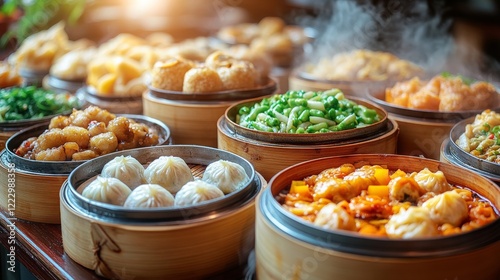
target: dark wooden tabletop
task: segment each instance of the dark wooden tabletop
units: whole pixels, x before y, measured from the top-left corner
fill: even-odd
[[[0,242],[6,248],[10,248],[9,237],[11,234],[15,234],[15,252],[16,260],[18,260],[38,279],[104,279],[96,274],[91,270],[84,267],[75,262],[64,252],[62,241],[61,225],[55,224],[36,223],[13,218],[8,213],[5,209],[0,208]],[[219,276],[209,278],[212,280],[233,279],[251,279],[245,271],[245,268],[241,267],[232,270]],[[15,233],[11,233],[11,228],[14,228]],[[14,223],[14,227],[10,226],[12,223]]]
[[[5,210],[0,208],[0,233],[2,245],[6,248],[10,248],[11,244],[8,244],[8,238],[3,238],[12,234],[10,228],[15,228],[15,236],[16,240],[15,247],[15,253],[16,259],[23,263],[37,279],[104,279],[97,275],[91,270],[87,269],[70,259],[64,252],[62,243],[61,226],[52,224],[36,223],[12,218]],[[14,222],[14,227],[7,226]]]

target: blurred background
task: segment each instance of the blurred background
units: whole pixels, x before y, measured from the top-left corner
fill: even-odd
[[[442,52],[456,51],[461,64],[472,66],[497,75],[500,58],[500,0],[430,0],[408,1],[380,0],[275,0],[271,1],[259,0],[186,0],[182,1],[166,0],[3,0],[0,18],[0,32],[2,36],[2,57],[6,56],[28,36],[38,31],[43,30],[62,20],[67,22],[66,29],[71,40],[87,38],[98,43],[103,42],[121,33],[129,33],[141,36],[156,32],[165,32],[170,34],[178,41],[199,36],[211,36],[222,27],[244,22],[257,22],[265,16],[279,16],[288,23],[310,27],[320,45],[328,45],[330,49],[340,49],[346,46],[369,47],[373,49],[384,49],[425,64],[429,61],[434,61],[434,57],[443,57]],[[448,61],[440,63],[454,63]]]

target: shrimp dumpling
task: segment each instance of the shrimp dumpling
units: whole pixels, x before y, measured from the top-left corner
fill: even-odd
[[[349,230],[351,231],[356,230],[356,223],[354,219],[345,209],[334,203],[330,203],[321,208],[321,209],[318,213],[316,219],[314,220],[314,224],[323,228],[328,229],[337,230],[335,229],[345,230]]]
[[[440,225],[447,223],[456,226],[460,226],[463,221],[468,217],[468,207],[467,203],[463,197],[457,192],[452,190],[453,191],[448,191],[435,196],[426,201],[421,206],[428,209],[433,220]]]
[[[419,185],[420,187],[424,189],[428,192],[434,192],[435,194],[439,194],[452,189],[449,183],[448,183],[444,174],[442,171],[432,172],[428,168],[424,168],[424,169],[415,174],[412,174],[414,179]]]
[[[129,188],[133,190],[138,186],[147,182],[144,173],[145,169],[141,163],[136,159],[131,156],[118,156],[113,159],[105,164],[101,172],[101,177],[111,177],[116,178],[126,184]]]
[[[152,161],[146,168],[144,173],[147,181],[150,184],[156,184],[160,185],[173,194],[180,190],[180,188],[188,182],[195,180],[191,172],[190,168],[187,164],[182,158],[174,156],[160,156],[160,157]]]
[[[131,192],[131,189],[125,184],[118,179],[114,178],[106,178],[98,175],[90,184],[86,186],[82,192],[82,195],[87,198],[101,202],[106,203],[122,206],[125,201]]]
[[[236,163],[226,160],[220,160],[210,163],[206,168],[202,178],[203,181],[216,185],[224,194],[227,194],[235,191],[243,187],[250,180],[244,168],[240,165]]]
[[[167,190],[161,186],[157,184],[144,184],[135,188],[130,194],[127,198],[123,206],[130,208],[147,208],[168,207],[174,205],[174,196]]]
[[[401,209],[400,212],[391,217],[385,227],[387,233],[390,238],[396,238],[409,239],[430,237],[438,235],[437,224],[432,220],[430,212],[425,208],[412,206],[407,209]]]
[[[194,180],[196,181],[191,181],[186,184],[176,193],[175,198],[175,206],[184,206],[196,204],[205,201],[210,200],[224,196],[224,194],[218,187],[214,185],[201,180]]]

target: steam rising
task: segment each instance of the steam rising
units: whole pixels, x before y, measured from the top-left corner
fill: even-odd
[[[319,1],[317,17],[299,17],[297,24],[314,28],[317,32],[312,53],[305,54],[305,61],[316,63],[321,57],[331,57],[337,53],[358,49],[365,49],[390,52],[399,57],[413,62],[426,69],[429,76],[445,71],[489,81],[493,81],[493,72],[500,70],[500,65],[484,55],[480,50],[465,42],[457,42],[453,36],[452,30],[453,24],[452,19],[444,17],[447,11],[445,7],[439,6],[429,6],[427,1],[386,1],[385,5],[376,5],[363,1],[354,1],[339,0],[335,1]]]

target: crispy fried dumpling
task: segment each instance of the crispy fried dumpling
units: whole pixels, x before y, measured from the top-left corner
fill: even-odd
[[[411,175],[421,188],[422,188],[427,192],[432,192],[436,194],[439,194],[452,189],[451,187],[442,171],[433,172],[428,169],[429,168],[425,168],[415,174]]]
[[[105,164],[101,172],[101,177],[111,177],[116,178],[126,184],[129,188],[133,190],[138,186],[147,182],[144,173],[145,170],[142,164],[136,159],[130,156],[118,156],[113,159]]]
[[[144,184],[137,187],[130,193],[125,202],[123,206],[130,208],[145,208],[168,207],[174,205],[174,196],[167,190],[161,186],[156,184]]]
[[[334,203],[330,203],[321,208],[321,209],[318,213],[316,218],[314,222],[315,225],[326,229],[330,229],[334,230],[338,229],[345,230],[356,230],[356,224],[354,219],[345,209]]]
[[[144,175],[145,173],[146,181],[150,184],[156,184],[160,185],[173,194],[180,190],[180,188],[188,182],[195,180],[188,165],[182,158],[174,156],[161,156],[149,164],[145,170]]]
[[[452,190],[453,191],[448,191],[431,198],[423,203],[422,207],[428,209],[430,213],[431,217],[437,224],[441,225],[446,223],[450,224],[454,226],[459,226],[468,216],[468,207],[467,203],[463,197],[457,192]]]
[[[216,185],[224,194],[227,194],[235,191],[243,187],[248,183],[249,179],[244,168],[240,165],[236,163],[229,161],[220,159],[220,160],[210,163],[206,168],[202,178],[203,181]]]
[[[106,203],[117,205],[123,205],[123,204],[131,192],[131,189],[125,184],[118,179],[114,178],[106,178],[99,175],[87,186],[86,186],[82,192],[82,195],[87,198],[101,202]]]
[[[175,198],[175,206],[184,206],[196,204],[205,201],[214,199],[220,197],[224,196],[224,194],[218,187],[214,185],[201,180],[195,180],[187,183],[176,193]]]
[[[390,238],[400,238],[405,239],[422,238],[436,236],[438,233],[436,223],[432,219],[430,213],[426,208],[412,206],[407,209],[401,209],[399,213],[393,215],[385,226],[386,232]]]

